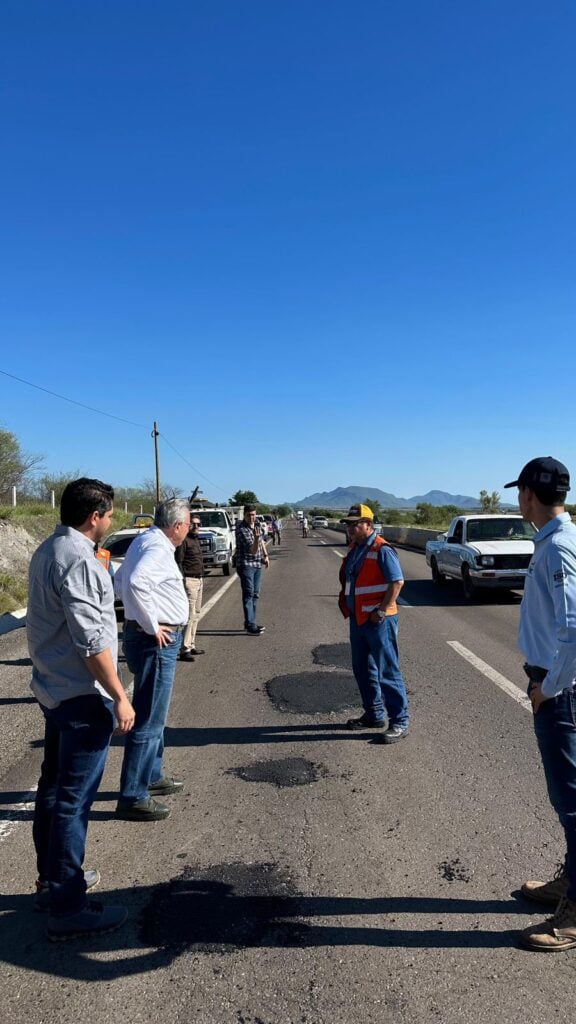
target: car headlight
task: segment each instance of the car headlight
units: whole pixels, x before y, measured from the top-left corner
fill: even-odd
[[[220,551],[226,550],[228,545],[226,539],[222,537],[216,537],[215,550]]]
[[[494,566],[495,562],[494,557],[489,555],[484,555],[480,557],[480,565],[488,567],[489,566]]]

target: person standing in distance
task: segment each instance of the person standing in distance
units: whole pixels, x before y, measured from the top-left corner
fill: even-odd
[[[551,881],[527,881],[522,886],[522,893],[540,903],[555,908],[554,915],[541,924],[527,928],[520,933],[520,943],[529,950],[555,952],[576,947],[576,551],[576,527],[563,506],[571,483],[566,465],[550,457],[540,457],[527,462],[517,479],[504,487],[517,487],[520,512],[525,520],[534,524],[538,531],[534,538],[534,553],[528,569],[520,615],[519,646],[526,660],[524,669],[529,679],[528,694],[532,703],[534,729],[545,774],[550,801],[562,824],[566,839],[566,854],[563,866]]]
[[[340,583],[339,608],[350,623],[350,639],[353,671],[357,682],[364,709],[362,716],[348,720],[348,729],[384,728],[388,715],[388,726],[382,737],[384,743],[394,743],[406,737],[409,730],[409,712],[405,683],[399,666],[397,598],[404,584],[403,575],[396,552],[385,540],[376,534],[373,524],[373,513],[368,505],[358,504],[351,507],[345,520],[351,545],[340,569]]]
[[[202,550],[199,534],[201,522],[195,513],[191,513],[190,530],[182,543],[175,551],[175,558],[183,576],[189,607],[188,623],[183,638],[180,659],[189,662],[193,662],[196,655],[204,654],[204,650],[196,649],[195,640],[202,605],[203,587],[203,578],[204,572]]]
[[[267,550],[261,535],[260,525],[256,518],[256,506],[247,504],[244,511],[244,519],[236,525],[236,566],[241,584],[244,619],[244,627],[249,635],[260,635],[266,628],[256,623],[256,608],[260,593],[262,566],[268,567],[269,563]]]
[[[112,732],[129,733],[134,724],[134,712],[117,674],[117,632],[112,581],[102,561],[94,556],[99,542],[110,530],[114,493],[111,486],[95,479],[81,478],[66,485],[60,503],[61,523],[32,556],[29,573],[29,593],[26,621],[29,651],[33,666],[31,688],[43,712],[45,724],[44,757],[35,803],[33,830],[38,872],[36,906],[49,909],[47,936],[57,942],[89,934],[114,931],[127,919],[126,908],[89,902],[86,894],[101,878],[96,870],[84,872],[83,867],[89,813],[102,777]]]
[[[167,818],[171,812],[168,806],[155,800],[156,796],[174,793],[183,790],[183,782],[164,775],[162,763],[164,747],[164,729],[169,709],[176,666],[184,628],[188,620],[188,603],[181,574],[174,557],[175,550],[183,541],[190,529],[190,511],[188,501],[174,498],[162,502],[157,506],[153,525],[134,538],[115,577],[115,589],[125,608],[124,639],[123,647],[127,664],[134,677],[133,700],[137,724],[126,740],[120,783],[120,794],[115,814],[120,820],[153,821]]]
[[[277,513],[273,516],[272,525],[272,537],[273,547],[277,542],[280,547],[281,541],[282,522]]]

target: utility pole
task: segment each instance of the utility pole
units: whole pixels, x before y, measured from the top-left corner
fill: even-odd
[[[160,477],[159,462],[158,439],[159,434],[157,422],[154,420],[152,436],[154,440],[155,454],[156,489],[156,503],[160,504]]]

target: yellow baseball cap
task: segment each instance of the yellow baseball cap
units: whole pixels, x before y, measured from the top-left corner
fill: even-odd
[[[356,504],[351,506],[344,520],[346,522],[355,522],[365,520],[373,522],[374,518],[374,514],[370,507],[365,504]]]

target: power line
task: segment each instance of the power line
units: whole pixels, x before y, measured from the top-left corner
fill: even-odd
[[[7,371],[0,369],[1,374],[18,382],[56,398],[95,413],[135,427],[147,430],[150,429],[146,425],[132,421],[126,419],[109,413],[55,392],[12,374]],[[165,435],[159,432],[159,436],[163,438],[164,443],[168,445],[190,468],[212,486],[223,493],[227,494],[227,491],[212,481],[207,477],[196,467],[191,464],[172,444]]]
[[[148,430],[149,428],[142,424],[134,422],[96,408],[62,395],[23,379],[4,370],[0,369],[0,373],[12,379],[64,401],[88,410],[100,415],[140,428]]]
[[[225,489],[216,484],[207,477],[196,467],[191,464],[172,444],[163,433],[159,431],[159,436],[163,439],[164,443],[168,445],[189,467],[213,487],[225,494],[229,493]]]

